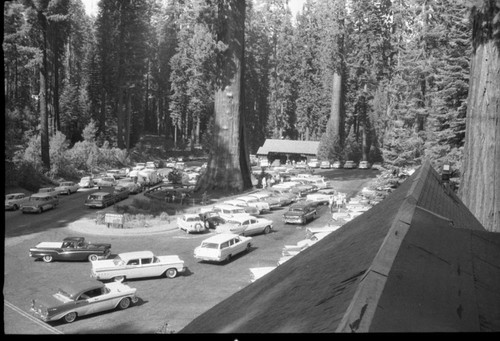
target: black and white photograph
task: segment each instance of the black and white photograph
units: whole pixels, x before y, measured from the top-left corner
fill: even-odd
[[[345,334],[500,333],[500,2],[496,0],[4,0],[3,48],[4,66],[4,192],[5,196],[3,310],[3,335],[89,335],[212,336],[241,341],[262,335]]]

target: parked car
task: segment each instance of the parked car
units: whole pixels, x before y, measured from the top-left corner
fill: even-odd
[[[58,194],[55,189],[55,187],[42,187],[44,188],[40,188],[37,193],[48,193],[54,195],[58,195]]]
[[[304,161],[300,161],[295,164],[295,168],[303,169],[307,168],[307,163]]]
[[[130,194],[138,194],[142,192],[143,188],[141,184],[139,182],[135,182],[134,179],[133,179],[129,177],[119,179],[116,185],[117,186],[126,187],[129,191]]]
[[[153,161],[148,161],[150,162],[146,162],[145,167],[145,168],[150,169],[154,169],[154,170],[158,168],[156,163]]]
[[[205,228],[210,229],[215,229],[217,226],[226,222],[226,220],[219,216],[219,214],[215,212],[211,211],[206,211],[208,212],[199,213],[200,217],[204,223]]]
[[[73,261],[85,261],[83,260],[94,261],[100,259],[109,257],[111,250],[111,244],[107,243],[93,243],[86,241],[84,237],[67,237],[61,242],[41,242],[29,250],[29,256],[38,259],[42,259],[43,261],[48,263],[54,260]]]
[[[65,194],[69,195],[73,193],[76,193],[80,187],[79,185],[74,182],[70,181],[63,181],[65,182],[61,182],[58,187],[55,188],[55,192],[56,192],[59,194]]]
[[[168,278],[175,278],[180,273],[184,272],[186,269],[184,262],[176,255],[155,256],[153,252],[149,251],[137,251],[135,252],[129,252],[121,253],[112,259],[100,260],[92,262],[91,275],[94,278],[102,281],[107,280],[112,280],[121,282],[127,279],[154,277],[164,276]]]
[[[202,232],[206,230],[204,222],[201,217],[197,214],[191,213],[193,214],[184,214],[181,216],[177,218],[177,227],[181,230],[185,231],[186,233],[197,232]]]
[[[99,188],[98,189],[109,187],[113,187],[115,186],[117,182],[115,178],[113,177],[105,176],[98,180],[97,184],[95,185]]]
[[[130,192],[127,187],[121,186],[116,186],[113,191],[113,194],[115,198],[115,203],[126,199],[129,197],[130,193]]]
[[[146,168],[146,163],[136,163],[136,164],[132,169],[132,170],[139,171]]]
[[[123,178],[127,176],[126,170],[124,169],[110,169],[112,170],[107,170],[106,175],[108,177],[112,177],[116,179],[117,180]]]
[[[292,223],[305,224],[314,219],[317,215],[316,204],[310,202],[304,201],[306,202],[298,202],[291,205],[288,211],[283,214],[283,217],[285,224]]]
[[[323,169],[327,169],[331,168],[331,165],[329,161],[324,160],[320,162],[320,168]]]
[[[310,161],[306,164],[311,168],[319,168],[320,164],[319,160],[317,159],[310,159]]]
[[[222,233],[205,239],[194,251],[194,258],[205,261],[224,262],[224,261],[228,262],[236,255],[242,252],[249,251],[252,245],[252,237],[239,236],[239,235],[231,233]]]
[[[339,161],[334,161],[331,166],[331,168],[338,169],[339,169],[343,168],[343,164]]]
[[[94,186],[94,180],[92,176],[85,176],[84,178],[83,176],[78,184],[80,188],[93,188]]]
[[[307,201],[316,202],[319,204],[329,204],[330,200],[334,200],[334,199],[336,192],[334,189],[323,189],[323,190],[313,193],[307,195],[306,198]]]
[[[367,161],[360,161],[358,168],[361,169],[369,169],[371,168],[371,164]]]
[[[248,203],[242,200],[234,199],[229,199],[231,200],[226,200],[225,199],[224,204],[233,206],[241,208],[245,211],[244,212],[250,215],[259,215],[260,211],[257,207],[249,205]]]
[[[350,160],[348,161],[346,161],[343,166],[344,169],[353,169],[357,168],[357,164],[354,161]]]
[[[305,178],[302,180],[309,184],[316,186],[317,189],[320,189],[329,187],[329,183],[328,182],[324,177],[320,176],[313,176],[311,177]]]
[[[48,193],[36,193],[30,196],[29,200],[24,203],[20,206],[22,213],[41,213],[50,209],[53,209],[59,205],[59,200],[57,195],[52,193],[46,192]]]
[[[28,200],[29,202],[29,197],[27,194],[23,193],[10,193],[12,194],[7,194],[5,197],[5,210],[14,210],[14,211],[19,209],[24,202],[25,204]]]
[[[261,201],[258,199],[254,197],[248,195],[246,196],[242,196],[236,197],[236,200],[240,200],[245,202],[248,206],[252,206],[257,208],[260,215],[263,211],[264,212],[270,211],[270,205],[266,202]]]
[[[241,235],[245,236],[263,233],[264,234],[270,233],[273,229],[273,221],[265,218],[247,217],[238,217],[225,221],[227,222],[216,227],[216,233],[232,233]]]
[[[116,200],[114,195],[112,193],[104,192],[96,192],[94,193],[89,195],[85,201],[85,206],[92,208],[104,208],[109,206],[115,204]]]
[[[270,210],[279,209],[282,205],[282,201],[277,196],[270,193],[271,192],[259,191],[261,192],[252,193],[247,196],[254,198],[259,201],[267,203],[269,206]]]
[[[215,204],[210,210],[218,214],[222,218],[227,220],[239,215],[251,215],[246,212],[244,208],[238,206],[226,204]]]
[[[384,169],[382,165],[383,164],[379,162],[375,162],[375,164],[374,162],[371,168],[377,170],[382,170]]]
[[[30,311],[39,319],[46,322],[55,321],[61,319],[68,323],[74,322],[77,317],[81,317],[87,315],[115,309],[115,308],[124,309],[128,308],[133,303],[137,303],[136,289],[132,288],[125,284],[116,282],[105,284],[95,280],[87,279],[65,285],[59,288],[55,294],[46,297],[42,299],[32,299]]]

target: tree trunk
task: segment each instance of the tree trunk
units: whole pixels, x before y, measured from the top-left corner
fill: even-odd
[[[342,144],[344,139],[343,133],[344,131],[343,106],[343,94],[342,77],[339,72],[335,72],[333,76],[331,107],[330,117],[333,136],[337,136]]]
[[[49,134],[47,91],[47,38],[46,34],[47,30],[47,24],[45,16],[40,10],[37,15],[42,27],[42,39],[43,43],[42,50],[42,62],[40,66],[40,90],[39,94],[40,104],[41,136],[41,151],[42,163],[45,171],[50,171],[50,157]]]
[[[500,8],[495,5],[495,1],[484,1],[481,8],[473,8],[472,12],[473,24],[473,55],[471,61],[471,67],[469,87],[469,95],[467,103],[466,132],[462,173],[459,194],[464,203],[488,231],[500,232],[500,52],[499,48],[500,44],[500,24],[498,20],[494,24],[494,17],[499,15]]]
[[[229,47],[218,56],[218,76],[215,94],[215,115],[214,140],[206,171],[198,183],[198,191],[222,190],[228,192],[239,192],[252,187],[248,154],[246,145],[243,88],[244,42],[245,9],[246,5],[245,1],[235,0],[218,0],[218,39]]]

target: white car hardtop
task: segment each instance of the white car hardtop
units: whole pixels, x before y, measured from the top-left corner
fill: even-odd
[[[178,255],[173,255],[155,256],[153,252],[149,251],[136,251],[132,252],[121,253],[112,259],[100,260],[91,262],[92,266],[91,272],[91,276],[99,280],[106,280],[113,279],[116,281],[122,281],[128,278],[154,277],[163,276],[170,278],[176,277],[178,273],[185,271],[184,261],[180,259]]]
[[[259,218],[251,216],[238,216],[230,219],[225,222],[227,223],[220,224],[216,229],[216,233],[232,233],[241,235],[245,236],[262,233],[267,234],[271,232],[273,228],[273,221],[265,218]]]

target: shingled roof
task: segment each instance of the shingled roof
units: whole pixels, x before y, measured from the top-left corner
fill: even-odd
[[[259,148],[256,155],[266,155],[269,153],[298,154],[311,155],[315,155],[316,157],[319,145],[319,141],[286,140],[276,139],[267,139],[264,144],[264,145]]]
[[[178,333],[276,333],[371,332],[423,332],[500,331],[500,234],[486,231],[455,194],[441,183],[439,174],[426,162],[395,191],[383,201],[259,279],[202,314],[182,329]]]

